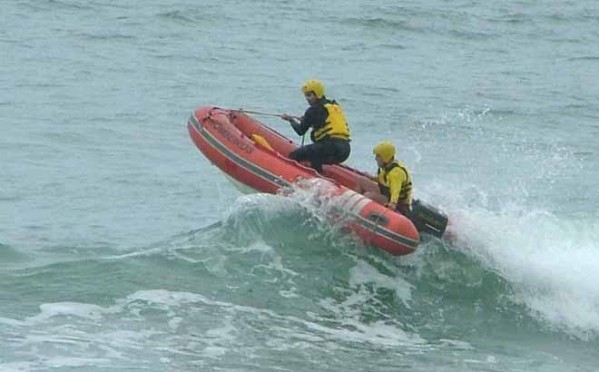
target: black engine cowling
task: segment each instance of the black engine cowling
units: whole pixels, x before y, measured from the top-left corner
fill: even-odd
[[[413,200],[409,217],[412,221],[417,229],[421,233],[426,233],[441,238],[448,224],[448,217],[438,209],[419,200]]]

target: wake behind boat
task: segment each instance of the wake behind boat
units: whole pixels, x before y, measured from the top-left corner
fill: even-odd
[[[289,153],[298,147],[294,142],[240,110],[232,110],[206,106],[194,111],[187,123],[189,133],[194,143],[202,153],[240,188],[247,192],[262,192],[276,194],[297,184],[303,180],[322,179],[326,196],[335,198],[346,222],[348,228],[365,243],[387,251],[394,255],[403,255],[413,252],[419,244],[421,231],[441,238],[447,225],[447,217],[435,209],[419,201],[414,201],[410,218],[390,209],[358,192],[360,182],[371,182],[366,173],[343,165],[324,165],[322,175],[310,168],[288,158]]]

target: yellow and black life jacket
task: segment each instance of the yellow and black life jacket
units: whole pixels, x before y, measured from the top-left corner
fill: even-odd
[[[346,140],[350,140],[350,134],[349,127],[342,109],[341,106],[334,101],[327,101],[323,104],[328,113],[325,125],[321,128],[314,130],[311,135],[313,141],[318,142],[328,138],[333,138]]]
[[[399,205],[410,205],[412,197],[412,185],[411,178],[406,168],[402,164],[395,160],[383,168],[378,168],[378,182],[380,193],[388,197],[390,202],[396,203]],[[400,185],[399,190],[391,190],[391,181],[394,177],[397,181],[397,184]]]

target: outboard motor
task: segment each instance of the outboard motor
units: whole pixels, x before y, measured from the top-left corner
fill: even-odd
[[[448,217],[442,212],[436,208],[418,200],[413,200],[410,215],[409,217],[412,221],[417,229],[421,233],[426,233],[441,238],[448,224]]]

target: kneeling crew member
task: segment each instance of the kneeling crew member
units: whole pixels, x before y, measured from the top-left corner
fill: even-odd
[[[298,161],[309,161],[312,168],[322,173],[322,164],[340,164],[350,156],[350,131],[345,116],[341,107],[336,101],[327,99],[325,95],[324,85],[318,80],[308,80],[302,87],[302,91],[310,106],[306,111],[300,122],[286,114],[280,116],[285,120],[289,121],[296,133],[302,137],[311,127],[312,129],[310,136],[313,143],[296,149],[289,154],[289,158]]]
[[[394,159],[396,151],[394,145],[388,141],[384,141],[375,146],[373,150],[378,167],[377,176],[371,178],[378,183],[378,190],[373,190],[364,183],[360,183],[360,190],[364,195],[385,205],[391,209],[398,211],[404,215],[409,216],[412,199],[412,184],[410,175],[406,167],[400,162]]]

